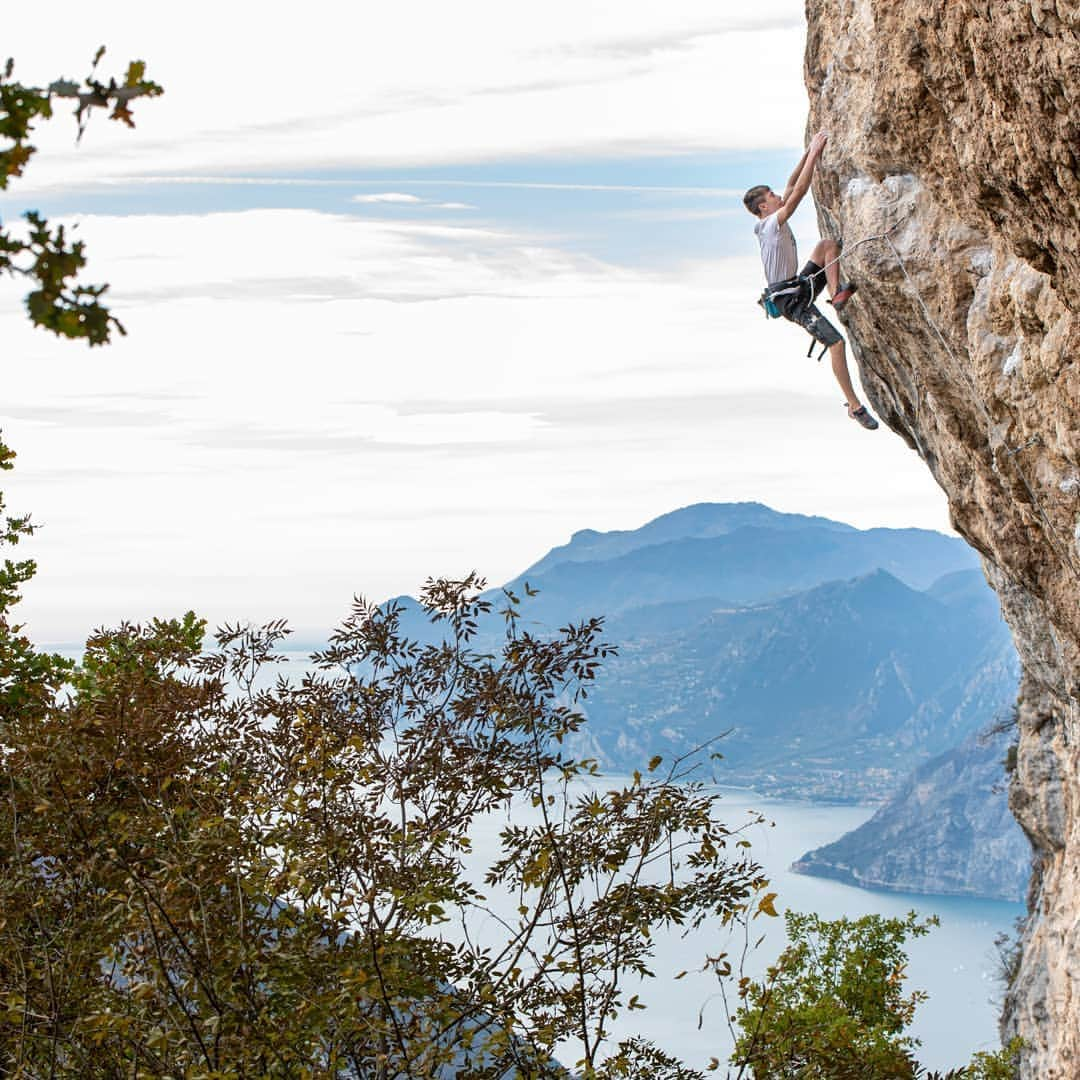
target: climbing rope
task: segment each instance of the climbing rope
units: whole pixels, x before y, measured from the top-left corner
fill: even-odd
[[[844,250],[822,267],[822,272],[839,262],[864,244],[883,239],[891,244],[891,235],[911,214],[914,210],[910,210],[900,217],[884,232],[865,237]]]
[[[994,420],[983,401],[967,368],[958,358],[932,316],[919,288],[909,272],[903,259],[892,240],[892,234],[912,211],[897,220],[887,231],[860,240],[848,250],[853,251],[860,246],[873,240],[885,240],[897,262],[905,280],[911,288],[926,321],[956,368],[967,383],[973,400],[986,422],[990,455],[996,472],[997,466],[996,449],[990,444],[989,433],[994,429]],[[1048,543],[1062,562],[1080,582],[1080,570],[1071,553],[1068,540],[1063,541],[1028,479],[1019,459],[1020,453],[1042,441],[1036,435],[1022,446],[1011,448],[1005,445],[1005,451],[1043,524]],[[1019,429],[1018,419],[1010,404],[1003,402],[1012,424]],[[848,253],[840,253],[828,266],[840,261]],[[916,418],[918,418],[918,395],[916,386],[915,391]]]

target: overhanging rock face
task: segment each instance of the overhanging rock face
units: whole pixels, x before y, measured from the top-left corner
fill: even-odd
[[[825,128],[831,134],[815,188],[823,234],[841,238],[850,252],[844,271],[861,287],[845,316],[850,343],[871,403],[886,423],[918,452],[947,494],[954,526],[980,553],[1013,631],[1023,664],[1019,751],[1010,804],[1038,852],[1020,968],[1006,998],[1004,1031],[1025,1038],[1023,1077],[1064,1080],[1080,1075],[1080,321],[1080,5],[1070,0],[906,0],[808,0],[807,80],[811,131]],[[892,229],[888,237],[854,247],[857,240]]]

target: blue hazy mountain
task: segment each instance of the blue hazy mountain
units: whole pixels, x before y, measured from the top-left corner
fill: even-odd
[[[1014,895],[1025,854],[1014,833],[993,846],[996,865],[976,874],[979,846],[1008,831],[1000,790],[1000,755],[992,761],[970,738],[1012,707],[1020,669],[1009,634],[972,550],[959,539],[923,530],[858,529],[822,518],[780,513],[756,503],[696,505],[666,514],[632,531],[576,533],[506,585],[522,597],[520,626],[541,635],[586,617],[604,616],[606,639],[618,646],[583,705],[589,721],[566,748],[575,755],[595,757],[607,772],[637,769],[659,752],[669,761],[723,734],[714,748],[725,755],[715,777],[773,794],[832,800],[899,800],[878,824],[832,850],[807,855],[804,870],[887,885],[890,873],[908,889]],[[403,597],[403,631],[429,641],[432,629],[415,602]],[[503,635],[502,620],[495,614],[481,621],[477,646],[494,649]],[[507,603],[499,588],[486,593],[496,612]],[[967,869],[946,882],[949,859]],[[924,815],[926,829],[896,825]],[[539,594],[525,598],[525,582]]]
[[[973,737],[920,767],[870,820],[833,843],[805,854],[792,869],[861,886],[895,891],[980,896],[1016,901],[1024,899],[1031,870],[1032,847],[1008,808],[1006,761],[1016,733],[1006,728],[989,737]]]
[[[714,598],[729,604],[755,603],[814,587],[828,581],[859,576],[881,568],[915,589],[923,589],[950,572],[978,568],[977,556],[961,540],[923,529],[857,529],[824,519],[783,514],[754,503],[729,505],[701,504],[660,517],[633,532],[598,533],[587,530],[576,534],[569,544],[553,550],[507,586],[521,592],[526,582],[540,593],[529,605],[528,617],[541,623],[555,624],[594,615],[612,616],[646,606]]]
[[[974,603],[968,586],[915,591],[884,570],[826,584],[774,601],[715,609],[703,615],[696,605],[635,611],[612,619],[609,636],[621,645],[620,657],[609,663],[588,703],[588,749],[609,768],[626,768],[658,752],[670,758],[727,731],[719,749],[726,758],[725,774],[771,791],[839,799],[877,797],[893,791],[904,773],[984,727],[1015,698],[1018,670],[1011,639],[995,605]],[[688,616],[682,626],[675,625],[678,613]]]
[[[958,538],[920,529],[860,529],[824,518],[778,512],[758,503],[704,504],[693,505],[658,517],[635,530],[602,532],[587,529],[575,533],[568,544],[558,546],[504,586],[524,596],[526,584],[539,592],[523,608],[524,618],[532,628],[556,630],[567,622],[595,616],[608,618],[652,607],[656,611],[641,618],[685,619],[693,611],[724,605],[756,603],[881,569],[919,590],[953,572],[978,569],[974,552]],[[430,634],[426,621],[411,598],[402,596],[404,630],[422,639]],[[497,609],[504,605],[500,588],[486,594]],[[500,630],[493,618],[484,631],[497,636]],[[681,613],[670,605],[690,605]]]
[[[838,799],[882,798],[896,790],[904,773],[975,731],[1015,695],[1016,673],[1011,641],[972,550],[959,539],[919,529],[859,529],[826,519],[781,513],[759,504],[698,504],[666,514],[633,531],[581,531],[506,585],[524,598],[526,583],[539,594],[522,600],[521,627],[541,635],[590,616],[605,616],[607,639],[619,646],[621,655],[607,662],[585,706],[589,722],[575,750],[595,757],[609,770],[632,769],[656,754],[677,755],[724,732],[725,779],[757,784],[772,792]],[[431,631],[413,601],[404,600],[403,630],[422,639]],[[500,618],[482,619],[478,645],[490,649],[503,634]],[[497,610],[506,604],[499,588],[486,594]]]
[[[637,529],[602,532],[586,529],[574,533],[569,543],[555,548],[525,571],[522,576],[529,577],[544,573],[559,563],[600,561],[617,557],[638,549],[675,540],[714,538],[728,534],[740,528],[766,528],[786,530],[814,527],[847,532],[856,531],[853,527],[821,517],[777,512],[759,502],[723,504],[695,504],[660,516]]]

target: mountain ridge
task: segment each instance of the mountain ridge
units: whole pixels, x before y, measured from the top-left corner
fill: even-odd
[[[895,785],[903,773],[986,723],[983,695],[1001,704],[1015,691],[1014,670],[1001,660],[1012,648],[1000,617],[972,624],[966,608],[949,606],[880,570],[842,582],[830,582],[791,596],[709,613],[692,625],[648,636],[635,626],[637,638],[623,644],[623,654],[607,668],[590,697],[588,710],[591,745],[608,767],[627,768],[635,757],[680,753],[720,730],[732,730],[722,751],[741,782],[762,786],[772,794],[793,793],[842,800],[884,796],[889,780],[882,774],[872,786],[856,775],[863,766],[887,770]],[[835,756],[832,765],[816,770],[802,767],[807,756]],[[663,716],[663,738],[656,738],[651,717]],[[610,629],[616,640],[623,621],[615,616]],[[971,686],[987,680],[981,696]]]
[[[696,503],[659,515],[635,529],[602,531],[587,528],[575,531],[567,544],[553,548],[519,576],[541,573],[563,561],[595,561],[601,558],[610,558],[643,547],[673,539],[703,538],[722,535],[744,525],[769,523],[775,527],[797,527],[795,523],[808,523],[839,530],[854,530],[855,527],[823,517],[789,513],[775,510],[760,502],[751,501],[732,503]]]
[[[1009,730],[990,736],[975,735],[916,769],[893,798],[879,808],[870,820],[836,841],[806,853],[791,866],[794,871],[878,890],[992,898],[1016,902],[1023,900],[1030,874],[1032,846],[1008,810],[1006,760],[1016,732]]]
[[[760,504],[700,504],[659,518],[669,537],[658,544],[650,522],[637,537],[618,534],[619,555],[584,532],[592,559],[550,561],[544,574],[522,574],[506,585],[521,596],[518,629],[545,635],[584,617],[603,616],[605,636],[620,652],[606,662],[582,707],[588,722],[565,745],[571,755],[594,758],[608,771],[633,770],[658,753],[670,760],[729,732],[715,747],[725,758],[716,779],[774,795],[832,802],[886,802],[903,786],[910,772],[980,730],[1016,697],[1017,658],[995,598],[963,541],[924,530],[859,530],[841,524],[831,529],[801,515],[784,515]],[[479,622],[476,648],[495,651],[503,640],[504,593],[497,587],[484,593],[494,612]],[[433,629],[414,601],[407,601],[401,628],[418,639]],[[683,525],[690,530],[722,529],[718,536],[671,536]],[[910,868],[918,863],[914,842],[903,856]],[[901,566],[920,589],[885,568]],[[525,598],[524,580],[541,591]],[[866,572],[835,574],[857,565]]]

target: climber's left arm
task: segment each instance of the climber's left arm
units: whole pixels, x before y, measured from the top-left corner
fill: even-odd
[[[784,192],[784,196],[785,202],[798,181],[807,160],[810,150],[808,146],[788,180]]]

